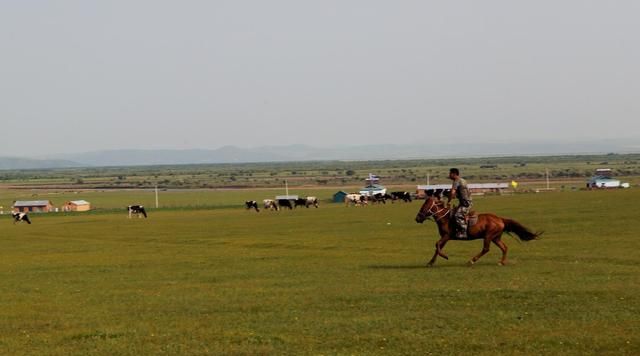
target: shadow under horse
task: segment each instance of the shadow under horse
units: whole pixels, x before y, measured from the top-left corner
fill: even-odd
[[[451,209],[447,208],[441,200],[435,197],[428,197],[420,209],[415,219],[417,223],[422,223],[428,218],[433,218],[437,225],[440,238],[436,243],[436,249],[434,255],[427,265],[429,267],[433,266],[438,256],[448,259],[448,256],[442,251],[444,247],[449,240],[462,240],[462,241],[483,239],[483,247],[481,251],[468,262],[470,266],[474,264],[490,250],[490,244],[493,243],[499,247],[502,252],[502,257],[499,263],[501,265],[505,265],[507,261],[507,246],[501,239],[503,233],[513,233],[522,241],[529,241],[537,239],[543,232],[533,232],[514,220],[500,217],[493,214],[479,214],[476,223],[468,228],[467,239],[459,239],[455,237],[454,228],[455,223],[451,217],[452,213]]]

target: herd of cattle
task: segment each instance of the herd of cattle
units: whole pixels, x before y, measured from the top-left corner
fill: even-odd
[[[304,198],[299,198],[294,200],[284,199],[263,199],[263,206],[265,210],[273,210],[277,211],[281,209],[287,208],[291,210],[300,206],[305,206],[307,209],[311,206],[318,208],[319,205],[317,197],[311,196]],[[261,211],[260,210],[257,201],[251,200],[245,202],[246,209],[253,209],[257,212]]]
[[[380,203],[385,204],[388,200],[392,202],[397,201],[412,202],[412,195],[408,192],[399,192],[392,192],[391,194],[385,193],[386,194],[379,193],[372,195],[365,195],[357,193],[351,193],[346,195],[344,201],[346,206],[362,206],[367,205],[370,203],[375,204]]]
[[[364,195],[357,193],[351,193],[346,195],[344,201],[347,206],[364,206],[370,203],[374,204],[379,203],[386,204],[387,199],[392,202],[400,200],[406,202],[412,202],[412,195],[408,192],[393,192],[390,194],[384,194]],[[286,199],[263,199],[263,206],[265,210],[272,210],[276,211],[287,208],[291,210],[300,206],[308,208],[312,206],[318,209],[319,205],[318,198],[314,196],[310,196],[305,198],[299,198],[294,200]],[[127,207],[128,215],[130,219],[133,215],[146,218],[148,214],[142,205],[132,205]],[[32,224],[27,214],[23,212],[12,212],[12,216],[14,220],[14,224],[22,221]],[[246,209],[253,209],[258,213],[260,210],[257,200],[245,201]]]
[[[370,203],[374,204],[379,203],[386,204],[387,201],[398,201],[411,202],[413,198],[410,192],[393,192],[390,194],[384,194],[380,193],[372,195],[365,195],[357,193],[350,193],[345,196],[344,203],[348,206],[364,206]],[[308,207],[313,206],[318,209],[319,205],[317,197],[311,196],[304,198],[299,198],[294,200],[286,199],[263,199],[263,208],[266,210],[272,210],[276,211],[287,208],[291,210],[300,206]],[[257,200],[250,200],[245,202],[245,206],[247,210],[253,209],[257,212],[261,211]]]

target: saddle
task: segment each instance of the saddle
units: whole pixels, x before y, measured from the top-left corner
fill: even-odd
[[[471,227],[477,223],[479,214],[473,209],[471,209],[468,214],[465,215],[465,219],[467,223],[467,229]],[[451,214],[451,218],[450,219],[455,223],[455,219],[453,214]]]
[[[465,230],[462,237],[458,235],[462,232],[458,231],[456,234],[459,239],[467,239],[467,233],[471,227],[475,225],[478,221],[478,215],[476,211],[472,209],[469,213],[465,215],[466,225],[466,232]],[[454,214],[451,214],[450,221],[451,226],[454,230],[455,231],[460,229],[461,227],[457,225],[456,221],[455,220]]]
[[[478,220],[478,215],[476,211],[474,210],[470,210],[469,214],[466,215],[467,224],[467,228],[469,228],[476,224]]]

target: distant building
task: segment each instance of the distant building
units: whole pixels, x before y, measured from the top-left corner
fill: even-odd
[[[88,202],[84,200],[76,200],[74,201],[69,201],[65,203],[62,207],[63,211],[78,211],[78,212],[91,210],[91,204]]]
[[[612,178],[612,170],[608,168],[602,168],[600,169],[596,169],[595,175],[590,178],[587,183],[587,188],[617,188],[621,187],[621,183],[619,180]]]
[[[509,188],[509,183],[470,183],[468,185],[469,191],[473,194],[482,194],[491,192],[496,193],[501,193]],[[435,192],[440,193],[450,191],[452,184],[437,184],[435,185],[418,185],[416,192],[419,198],[423,198],[431,195]]]
[[[23,212],[49,212],[53,209],[53,205],[51,201],[47,200],[43,200],[41,201],[14,201],[13,206],[12,205],[14,211]]]

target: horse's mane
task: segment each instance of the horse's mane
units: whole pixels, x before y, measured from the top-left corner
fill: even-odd
[[[436,198],[433,198],[435,202],[435,205],[440,208],[444,208],[445,207],[445,203],[441,200]]]

